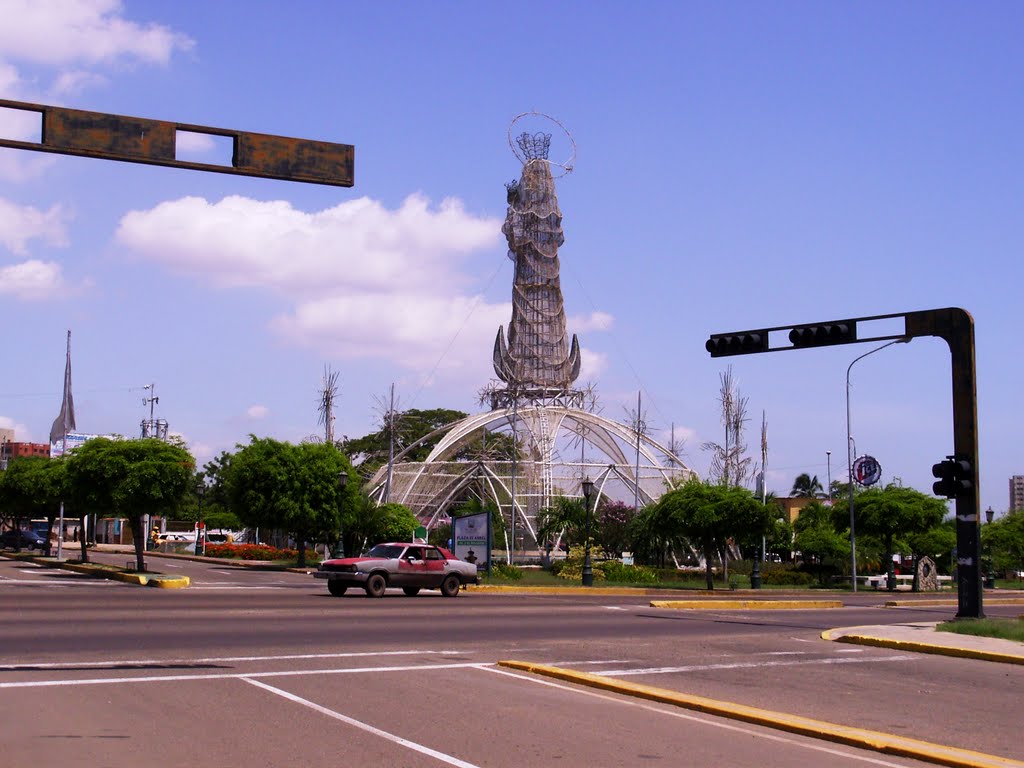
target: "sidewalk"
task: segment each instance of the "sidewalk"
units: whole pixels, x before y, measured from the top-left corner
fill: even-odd
[[[1024,664],[1024,644],[1016,641],[937,631],[937,622],[914,622],[898,624],[862,626],[832,629],[822,633],[821,637],[826,640],[918,652],[1015,664]]]

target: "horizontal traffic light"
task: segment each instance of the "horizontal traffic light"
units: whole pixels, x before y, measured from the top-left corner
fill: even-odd
[[[789,338],[793,345],[798,348],[832,345],[857,341],[856,324],[853,320],[815,325],[794,327],[789,333]]]
[[[945,460],[932,466],[932,474],[939,480],[933,484],[933,495],[942,496],[953,499],[970,494],[973,489],[973,467],[970,461],[953,457],[949,457]]]
[[[768,331],[751,331],[733,334],[712,335],[705,344],[706,348],[712,357],[728,356],[764,352],[768,351]]]

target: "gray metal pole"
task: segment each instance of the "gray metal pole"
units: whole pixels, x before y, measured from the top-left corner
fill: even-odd
[[[846,406],[847,430],[848,480],[848,494],[851,548],[852,586],[853,591],[857,593],[857,575],[854,507],[854,483],[852,471],[853,458],[851,452],[852,443],[850,409],[850,373],[854,364],[863,358],[897,343],[909,343],[910,337],[891,341],[867,352],[854,359],[849,365],[846,374]]]

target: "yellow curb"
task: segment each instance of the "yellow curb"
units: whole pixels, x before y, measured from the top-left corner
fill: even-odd
[[[779,600],[722,600],[707,599],[703,600],[685,600],[651,601],[651,607],[676,609],[745,609],[749,610],[792,609],[811,609],[840,608],[844,606],[841,601]]]
[[[496,585],[480,584],[478,585],[468,585],[463,588],[469,591],[508,592],[513,593],[533,592],[547,594],[567,594],[578,595],[585,594],[608,595],[644,595],[650,592],[644,588],[615,587],[549,586],[532,586]]]
[[[907,757],[956,768],[1024,768],[1024,763],[1011,759],[859,728],[851,727],[763,709],[681,693],[651,686],[614,680],[606,677],[545,665],[505,660],[497,662],[498,666],[519,670],[616,693],[622,694],[775,729],[887,754]]]
[[[911,652],[927,653],[951,657],[964,658],[1020,665],[1024,665],[1024,655],[1014,655],[961,647],[940,645],[910,641],[893,640],[866,635],[846,634],[833,636],[837,632],[849,632],[850,628],[839,630],[827,630],[821,634],[822,639],[831,641],[875,647],[882,647]]]

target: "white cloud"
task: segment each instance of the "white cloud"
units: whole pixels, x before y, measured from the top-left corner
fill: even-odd
[[[14,441],[21,442],[30,441],[31,436],[30,431],[23,423],[16,422],[14,419],[4,416],[0,416],[0,428],[10,429],[14,430]]]
[[[270,320],[271,328],[295,345],[312,347],[340,357],[383,357],[413,369],[481,367],[481,374],[498,325],[509,322],[510,306],[490,303],[463,290],[471,280],[461,269],[461,262],[473,252],[494,248],[500,240],[500,219],[470,215],[458,200],[448,199],[433,207],[423,195],[411,195],[394,211],[365,197],[321,211],[307,214],[284,201],[262,202],[235,196],[213,203],[194,197],[163,203],[150,210],[130,212],[122,220],[116,238],[139,258],[164,264],[172,270],[223,287],[256,287],[273,289],[293,302],[293,309]]]
[[[585,348],[581,348],[581,371],[577,381],[597,381],[608,366],[608,360],[605,354],[592,351]]]
[[[54,66],[62,66],[74,62],[107,63],[126,58],[165,65],[175,50],[190,50],[195,43],[191,39],[162,25],[137,23],[123,18],[123,3],[118,0],[4,0],[3,23],[0,27],[0,57]]]
[[[363,197],[314,214],[296,210],[286,201],[263,202],[233,195],[213,204],[195,196],[163,203],[148,211],[132,211],[123,218],[116,234],[119,241],[150,260],[166,264],[176,272],[211,279],[222,286],[270,287],[295,297],[371,291],[398,291],[404,287],[430,285],[459,278],[451,263],[456,257],[497,243],[501,226],[497,219],[477,218],[465,212],[458,200],[445,200],[433,211],[425,197],[412,194],[393,212],[378,202]]]
[[[66,295],[69,291],[62,274],[61,266],[55,263],[30,260],[19,264],[0,268],[0,295],[7,294],[23,300],[41,300],[57,298]]]
[[[247,409],[246,414],[247,417],[252,420],[263,420],[269,413],[269,408],[263,405],[253,405]]]
[[[64,223],[69,217],[59,205],[55,205],[45,212],[32,207],[20,206],[0,198],[0,244],[16,255],[26,255],[27,251],[26,245],[29,240],[40,239],[52,245],[63,246],[67,245],[67,236]]]
[[[175,149],[179,152],[184,152],[199,153],[208,152],[214,149],[216,145],[211,135],[202,133],[180,130],[176,132],[175,145]]]
[[[606,331],[612,329],[614,322],[614,317],[609,313],[598,311],[593,311],[589,315],[581,316],[574,316],[568,319],[567,326],[572,333],[581,333],[589,331]]]

